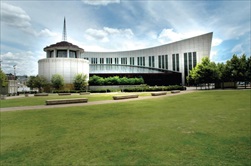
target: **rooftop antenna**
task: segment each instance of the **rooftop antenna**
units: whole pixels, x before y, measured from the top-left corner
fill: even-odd
[[[67,41],[67,37],[66,28],[66,21],[64,16],[64,20],[63,31],[62,40],[65,41]]]

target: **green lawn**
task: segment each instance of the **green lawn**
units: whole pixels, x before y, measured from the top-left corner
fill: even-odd
[[[1,112],[1,150],[0,165],[118,165],[219,165],[250,165],[251,160],[250,101],[251,90],[234,90],[232,91],[204,91],[169,97],[158,98],[150,100],[144,100],[110,104],[92,106],[60,108],[30,111]]]
[[[112,96],[119,94],[123,94],[121,93],[105,93],[103,94],[99,94],[83,95],[75,94],[63,96],[59,96],[56,94],[50,94],[49,96],[35,97],[34,96],[18,98],[14,98],[6,100],[0,100],[0,104],[1,108],[12,107],[26,106],[45,105],[45,101],[48,100],[55,99],[59,99],[78,98],[88,98],[88,102],[104,100],[112,100]],[[150,93],[133,93],[135,94],[139,94],[139,96],[149,96],[152,94]]]

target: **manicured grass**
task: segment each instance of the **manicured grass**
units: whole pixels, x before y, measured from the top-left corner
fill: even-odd
[[[77,98],[88,98],[88,102],[104,100],[112,100],[112,96],[116,95],[117,94],[122,94],[120,93],[107,93],[103,94],[99,94],[83,95],[75,94],[63,96],[59,96],[56,94],[50,94],[49,96],[35,97],[34,96],[18,98],[14,98],[6,100],[0,100],[0,104],[1,108],[12,107],[26,106],[45,105],[45,101],[48,100],[54,99],[58,99]],[[152,94],[150,93],[132,93],[135,94],[139,94],[139,96],[149,96]]]
[[[238,90],[234,91],[209,91],[197,92],[175,96],[119,103],[92,106],[61,108],[31,111],[1,112],[1,155],[0,159],[1,165],[200,165],[250,165],[251,159],[250,143],[251,139],[250,125],[250,100],[251,90]]]

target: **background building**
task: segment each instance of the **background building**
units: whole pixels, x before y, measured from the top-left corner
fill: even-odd
[[[90,76],[94,75],[103,76],[101,77],[113,76],[142,77],[144,78],[146,84],[151,85],[163,85],[186,84],[186,77],[191,69],[196,66],[197,63],[200,63],[203,57],[209,57],[210,55],[213,32],[183,40],[176,42],[155,47],[138,50],[129,51],[111,52],[85,52],[81,54],[81,57],[90,61]]]
[[[44,50],[46,53],[46,58],[44,59],[40,59],[38,62],[38,67],[39,65],[38,71],[38,75],[40,76],[44,76],[49,82],[54,74],[59,74],[64,78],[64,82],[67,83],[73,83],[75,75],[78,74],[84,74],[88,76],[89,79],[89,64],[88,60],[82,59],[80,55],[84,52],[84,49],[65,41],[64,41],[45,47]]]
[[[44,50],[46,53],[46,58],[44,59],[40,59],[38,62],[38,75],[40,76],[44,76],[49,82],[54,74],[59,74],[63,77],[66,84],[70,84],[74,82],[74,77],[78,74],[82,74],[87,75],[87,82],[89,79],[89,61],[82,58],[81,59],[81,55],[84,51],[85,50],[81,48],[66,41],[67,40],[66,27],[66,22],[64,18],[63,32],[62,39],[63,41],[51,45],[44,48]]]

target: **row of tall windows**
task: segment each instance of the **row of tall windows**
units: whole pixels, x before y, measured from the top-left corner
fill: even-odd
[[[180,70],[179,67],[179,54],[172,54],[172,59],[173,71],[179,71]]]
[[[56,57],[59,58],[67,58],[67,50],[57,50],[56,53]],[[75,51],[70,50],[69,53],[69,58],[77,58],[77,52]],[[48,58],[53,58],[54,56],[54,50],[50,51],[48,56],[50,57]]]
[[[145,66],[145,57],[137,57],[137,65],[140,66]]]
[[[149,56],[149,67],[155,67],[155,60],[154,56]]]
[[[91,58],[91,64],[97,64],[97,58]]]
[[[126,65],[127,63],[127,58],[121,58],[121,64]]]
[[[158,67],[164,69],[168,69],[168,55],[159,55],[158,58]]]
[[[112,64],[112,58],[106,58],[106,64]]]
[[[197,53],[195,52],[187,52],[189,53],[184,53],[184,67],[185,77],[187,77],[189,73],[190,70],[197,65]]]
[[[100,64],[104,64],[104,58],[100,58]]]
[[[130,65],[134,65],[135,64],[134,61],[134,57],[130,57]]]
[[[119,64],[119,58],[115,58],[115,64]]]

